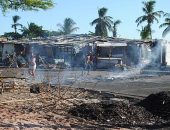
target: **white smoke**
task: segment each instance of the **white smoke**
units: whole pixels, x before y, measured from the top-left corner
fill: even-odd
[[[167,65],[170,65],[170,42],[167,42],[166,47],[166,59]]]
[[[164,45],[164,41],[160,40],[155,41],[158,43],[152,48],[148,48],[150,47],[144,44],[143,43],[140,47],[139,57],[139,61],[137,65],[128,67],[125,66],[123,69],[123,71],[115,72],[114,72],[108,76],[108,79],[125,78],[131,78],[141,74],[144,69],[157,69],[161,66],[162,60],[162,48],[163,48],[162,46]],[[169,58],[170,56],[170,44],[168,44],[169,50]],[[134,49],[134,53],[137,53],[136,49],[135,51]],[[170,63],[170,57],[169,59],[169,65]]]

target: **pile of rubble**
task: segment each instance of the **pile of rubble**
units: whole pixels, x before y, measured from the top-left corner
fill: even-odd
[[[82,104],[77,106],[69,111],[70,114],[89,120],[94,120],[98,122],[103,124],[107,124],[119,126],[123,127],[128,125],[131,126],[151,125],[162,123],[162,120],[157,116],[155,116],[151,113],[147,111],[142,107],[136,106],[134,105],[121,102],[116,102],[112,104],[97,103],[91,104]]]
[[[101,124],[105,124],[114,126],[123,127],[132,127],[153,128],[159,128],[162,126],[170,127],[170,92],[168,91],[166,92],[161,92],[156,94],[152,94],[147,97],[139,102],[138,103],[126,102],[119,101],[110,103],[109,104],[105,102],[95,103],[89,103],[85,104],[77,105],[73,108],[70,109],[69,113],[74,116],[83,118],[87,120],[94,120]]]
[[[153,94],[152,94],[147,97],[138,104],[144,107],[149,111],[154,114],[159,116],[165,119],[170,120],[170,91],[164,91],[159,93]]]

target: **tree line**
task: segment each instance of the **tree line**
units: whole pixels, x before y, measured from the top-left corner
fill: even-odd
[[[18,38],[25,37],[29,38],[38,37],[43,37],[54,36],[71,34],[78,30],[80,28],[76,27],[76,23],[73,19],[69,18],[65,18],[63,24],[59,23],[58,25],[57,23],[58,31],[52,31],[44,30],[43,27],[31,22],[27,24],[27,27],[22,25],[18,22],[20,20],[20,16],[15,15],[17,16],[13,16],[13,23],[11,27],[14,28],[14,32],[5,33],[4,36],[8,36],[6,37],[12,36],[12,37],[17,39]],[[156,1],[152,0],[148,1],[143,1],[142,3],[143,5],[142,10],[144,14],[136,19],[137,26],[145,24],[144,26],[141,26],[141,31],[139,28],[138,30],[140,34],[141,39],[152,39],[152,35],[154,31],[152,28],[152,26],[155,22],[158,23],[160,17],[164,17],[165,19],[164,23],[160,24],[159,27],[161,28],[165,28],[162,34],[163,37],[167,35],[169,33],[170,29],[170,14],[163,11],[155,11],[155,7]],[[89,32],[89,34],[97,36],[106,37],[108,36],[108,31],[112,32],[112,37],[117,37],[118,35],[118,26],[122,21],[118,19],[119,20],[113,20],[112,16],[107,16],[107,13],[108,9],[104,7],[99,9],[98,10],[98,18],[94,19],[90,24],[91,26],[95,26],[95,32]],[[3,13],[5,14],[7,10],[16,10],[20,9],[25,10],[37,10],[41,9],[45,10],[53,7],[55,3],[54,4],[52,0],[24,0],[26,1],[18,0],[0,0],[0,7]],[[21,34],[18,33],[18,27],[20,27]]]

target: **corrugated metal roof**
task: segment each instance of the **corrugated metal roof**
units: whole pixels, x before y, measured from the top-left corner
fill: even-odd
[[[117,38],[110,37],[104,38],[103,38],[99,36],[93,36],[85,34],[77,34],[73,35],[68,35],[54,36],[45,38],[41,38],[25,39],[17,40],[5,41],[5,43],[25,44],[39,44],[46,45],[46,44],[59,45],[63,44],[69,45],[67,44],[75,45],[87,43],[96,43],[100,42],[102,43],[98,46],[127,46],[127,44],[141,44],[149,42],[147,41],[133,39]],[[114,45],[111,44],[113,43]]]

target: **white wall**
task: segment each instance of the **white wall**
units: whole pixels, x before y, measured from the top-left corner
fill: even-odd
[[[170,42],[167,42],[166,49],[166,59],[167,65],[170,65]]]

